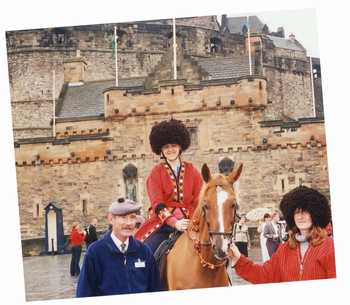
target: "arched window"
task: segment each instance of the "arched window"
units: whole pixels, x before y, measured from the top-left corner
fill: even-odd
[[[190,134],[191,144],[192,147],[198,145],[198,128],[193,126],[194,127],[189,127],[187,128]]]
[[[123,172],[123,177],[125,185],[125,197],[136,202],[137,202],[137,178],[138,172],[136,167],[132,164],[129,164],[124,167]]]
[[[320,65],[316,64],[314,64],[312,65],[313,71],[313,78],[316,79],[321,78],[321,70]]]
[[[225,157],[220,161],[218,165],[219,169],[219,172],[222,174],[227,175],[232,172],[232,171],[234,167],[234,161],[227,157]]]
[[[89,215],[91,211],[90,210],[90,195],[86,192],[84,192],[79,195],[80,199],[80,206],[79,204],[78,208],[80,211],[82,216],[85,217]]]
[[[222,51],[222,42],[219,38],[215,37],[214,37],[210,39],[210,53],[217,53]]]
[[[64,45],[67,39],[66,34],[66,30],[63,28],[55,28],[54,30],[53,28],[52,41],[53,39],[53,44],[58,46],[63,45]]]
[[[118,39],[117,37],[118,48],[126,48],[127,46],[128,35],[127,34],[125,31],[118,29],[117,30],[117,35]]]
[[[166,40],[164,46],[167,48],[172,48],[173,46],[173,32],[168,32],[166,35]],[[178,47],[182,47],[184,50],[185,46],[183,36],[178,32],[176,32],[176,42]]]

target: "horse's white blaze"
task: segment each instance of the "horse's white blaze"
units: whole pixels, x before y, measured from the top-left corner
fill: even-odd
[[[219,232],[224,232],[224,225],[223,208],[223,204],[228,197],[228,193],[221,188],[222,187],[217,187],[217,200],[218,214]]]
[[[217,200],[218,214],[219,232],[224,233],[224,219],[223,204],[226,200],[228,197],[228,193],[218,186],[217,189]],[[227,241],[224,237],[223,234],[220,238],[222,242],[221,245],[221,250],[225,252],[227,252],[229,246]]]

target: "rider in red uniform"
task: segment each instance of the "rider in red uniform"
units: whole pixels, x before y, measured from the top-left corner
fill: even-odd
[[[161,156],[161,162],[154,167],[147,179],[146,186],[151,205],[150,217],[140,228],[136,233],[135,237],[149,245],[153,252],[157,249],[158,245],[177,229],[179,231],[185,231],[189,223],[189,220],[197,206],[202,182],[201,175],[191,162],[181,160],[181,153],[187,149],[190,145],[190,135],[184,124],[180,121],[172,119],[170,120],[161,122],[153,127],[150,136],[150,143],[153,152]]]

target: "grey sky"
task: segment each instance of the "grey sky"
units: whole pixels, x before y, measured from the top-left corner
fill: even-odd
[[[318,30],[316,13],[315,9],[301,9],[297,10],[291,10],[275,11],[265,12],[249,13],[249,15],[255,15],[259,17],[261,21],[269,26],[270,31],[276,31],[278,26],[283,26],[285,31],[286,38],[288,38],[289,34],[292,33],[295,35],[297,40],[306,48],[308,55],[315,57],[319,57]],[[229,16],[237,16],[233,15],[229,14]]]

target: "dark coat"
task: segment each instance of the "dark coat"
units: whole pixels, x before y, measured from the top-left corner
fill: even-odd
[[[85,241],[86,242],[88,246],[93,242],[97,240],[98,240],[97,232],[96,231],[96,227],[94,225],[90,224],[86,231],[87,232],[86,236]]]
[[[149,247],[130,237],[127,251],[124,255],[116,246],[111,238],[110,234],[106,234],[103,239],[98,240],[89,247],[84,260],[77,287],[76,296],[81,297],[99,296],[106,295],[133,293],[161,291],[159,272],[153,256]]]
[[[273,253],[275,253],[280,243],[281,243],[280,232],[276,232],[271,222],[269,222],[264,226],[264,230],[263,235],[266,239],[266,244],[269,255],[271,257]],[[278,237],[276,237],[276,234],[278,234]],[[278,227],[280,226],[278,225],[277,225]]]

